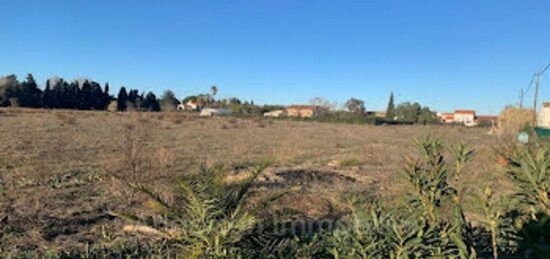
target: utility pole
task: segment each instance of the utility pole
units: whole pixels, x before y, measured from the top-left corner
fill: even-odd
[[[540,80],[541,72],[540,72],[536,74],[535,83],[534,103],[533,105],[534,113],[533,124],[534,128],[537,124],[537,103],[539,88],[540,84]]]
[[[524,90],[523,87],[520,91],[520,95],[519,106],[521,110],[523,107],[524,94]]]

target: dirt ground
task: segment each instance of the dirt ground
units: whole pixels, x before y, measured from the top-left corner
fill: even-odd
[[[125,237],[121,231],[122,221],[112,216],[108,212],[141,211],[141,197],[134,197],[127,185],[128,181],[144,183],[169,196],[175,177],[193,171],[201,164],[222,164],[236,177],[249,167],[268,160],[272,164],[261,176],[257,185],[259,192],[287,186],[300,186],[301,190],[280,200],[286,205],[302,211],[305,217],[317,218],[328,217],[347,193],[375,196],[390,203],[407,191],[401,171],[407,157],[414,155],[413,138],[429,135],[442,138],[448,144],[464,141],[476,150],[476,156],[467,169],[468,173],[461,183],[473,192],[487,185],[505,186],[502,176],[495,170],[493,148],[497,143],[496,137],[489,135],[487,128],[468,128],[457,126],[383,126],[332,124],[251,118],[201,118],[187,113],[119,113],[72,111],[52,111],[17,109],[0,109],[0,247],[43,249],[62,248],[96,242],[106,242]]]

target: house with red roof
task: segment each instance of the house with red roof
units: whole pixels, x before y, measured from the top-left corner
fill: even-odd
[[[481,115],[477,115],[475,110],[456,110],[452,113],[442,113],[438,114],[440,121],[446,123],[453,123],[462,124],[468,126],[475,126],[480,124],[487,125],[495,125],[499,117],[495,116]]]
[[[454,122],[457,123],[463,124],[468,126],[471,125],[475,124],[476,112],[473,110],[456,110],[454,113]]]

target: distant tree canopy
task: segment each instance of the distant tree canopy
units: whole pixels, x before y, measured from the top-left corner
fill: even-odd
[[[165,90],[161,98],[160,103],[162,110],[167,110],[167,111],[171,110],[175,110],[179,102],[174,93],[170,90]]]
[[[215,85],[211,87],[210,92],[210,94],[213,98],[218,92],[218,90],[217,85],[216,87]]]
[[[49,108],[91,110],[105,110],[114,98],[110,95],[108,82],[103,88],[98,82],[90,80],[75,80],[71,82],[67,82],[62,78],[56,77],[47,80],[43,91],[39,88],[32,74],[28,74],[25,81],[19,82],[15,75],[11,75],[0,77],[0,106],[14,106],[36,108]],[[125,111],[129,109],[151,111],[161,111],[160,102],[151,91],[145,96],[135,89],[127,92],[125,87],[122,87],[117,97],[117,109],[120,111]],[[172,96],[173,101],[177,101],[176,97]]]
[[[4,77],[0,78],[0,106],[16,106],[38,108],[42,106],[42,97],[43,93],[38,87],[34,78],[32,74],[28,74],[26,80],[22,82],[18,82],[16,75],[11,75]]]
[[[324,98],[320,97],[315,97],[310,100],[310,104],[313,105],[323,107],[330,110],[334,110],[336,107],[336,103],[330,101]]]
[[[395,114],[396,120],[401,121],[426,124],[429,123],[434,123],[437,121],[437,117],[435,113],[428,108],[430,107],[423,107],[417,102],[413,103],[405,102],[398,105],[395,110]]]
[[[10,98],[12,98],[16,97],[17,89],[17,88],[19,84],[15,75],[7,75],[9,76],[1,77],[0,80],[0,106],[9,106],[10,104]]]
[[[151,92],[149,92],[145,97],[145,99],[143,99],[142,106],[143,109],[147,111],[153,111],[157,112],[161,110],[160,103],[155,94]]]
[[[351,112],[358,114],[364,114],[365,112],[365,108],[364,101],[359,99],[354,98],[350,98],[345,104],[346,109],[347,109]]]
[[[140,92],[136,89],[130,89],[128,93],[125,87],[121,87],[117,99],[117,111],[160,111],[161,109],[160,101],[159,101],[154,93],[150,92],[146,95],[138,93]]]
[[[0,106],[15,106],[35,108],[48,108],[94,110],[106,110],[114,99],[116,102],[117,111],[149,111],[174,110],[179,103],[174,93],[167,89],[159,100],[153,92],[143,93],[136,89],[129,89],[121,87],[115,100],[109,93],[110,87],[107,82],[103,87],[98,83],[92,80],[74,80],[70,82],[58,77],[48,79],[43,90],[39,88],[32,74],[28,74],[24,81],[19,82],[15,75],[0,77]],[[284,109],[284,106],[256,106],[253,101],[242,101],[236,97],[217,100],[213,97],[218,94],[218,86],[212,86],[207,93],[189,96],[183,99],[182,102],[195,101],[212,108],[227,108],[232,110],[234,115],[259,115],[274,109]],[[433,123],[437,121],[436,114],[427,107],[423,107],[418,103],[404,102],[395,107],[393,93],[391,93],[386,112],[387,122],[398,123]],[[345,108],[354,114],[342,112],[330,118],[335,120],[346,121],[355,120],[359,117],[365,117],[365,101],[355,98],[350,98],[345,104]],[[317,97],[310,100],[311,104],[334,111],[337,104],[321,97]]]
[[[61,108],[65,109],[102,110],[106,108],[112,98],[108,93],[108,84],[105,92],[97,82],[87,80],[81,81],[74,81],[69,83],[60,78],[56,78],[52,80],[47,80],[44,92],[39,88],[32,74],[28,74],[25,81],[19,82],[14,74],[0,79],[0,106],[15,106],[35,108]]]

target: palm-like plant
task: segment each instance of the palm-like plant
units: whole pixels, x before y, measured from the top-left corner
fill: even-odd
[[[415,140],[419,156],[415,159],[409,160],[404,171],[413,188],[409,195],[409,205],[414,211],[418,211],[426,221],[427,228],[431,230],[433,239],[429,242],[430,246],[430,256],[439,257],[449,257],[468,258],[477,256],[471,244],[465,241],[464,233],[468,225],[465,219],[456,189],[449,185],[448,179],[455,174],[455,181],[464,169],[465,165],[473,155],[473,151],[464,144],[457,145],[452,150],[456,160],[454,171],[448,170],[444,155],[444,146],[441,140],[428,137]]]
[[[507,174],[519,188],[516,196],[522,205],[526,205],[528,210],[534,215],[537,211],[541,211],[547,215],[550,215],[550,150],[543,146],[519,149],[515,147],[511,155],[506,155],[507,163],[505,170]]]
[[[429,137],[415,141],[418,148],[419,157],[408,162],[405,168],[405,173],[409,181],[413,187],[412,192],[409,196],[409,202],[412,208],[420,208],[422,215],[426,218],[433,224],[439,220],[439,209],[446,200],[454,193],[456,193],[455,189],[448,185],[448,173],[443,154],[443,143],[437,139],[433,139]]]
[[[460,142],[460,143],[451,147],[452,154],[454,155],[455,161],[455,172],[454,170],[455,181],[458,181],[458,178],[461,176],[467,162],[471,160],[471,159],[474,155],[475,154],[473,149],[471,149],[468,145],[463,142]]]
[[[184,179],[178,180],[177,189],[179,200],[174,203],[169,203],[160,196],[143,185],[139,184],[131,184],[133,188],[148,196],[149,200],[147,206],[154,212],[160,215],[163,220],[162,224],[157,224],[132,215],[118,215],[127,219],[139,222],[140,226],[132,228],[133,232],[149,233],[164,239],[182,255],[188,258],[205,257],[229,257],[236,256],[239,252],[238,243],[254,226],[258,222],[252,212],[263,206],[263,202],[271,201],[277,197],[271,196],[251,206],[244,208],[252,189],[253,183],[266,166],[259,166],[249,177],[236,183],[227,184],[218,168],[210,167],[201,167],[200,174]],[[283,194],[277,193],[279,197]]]
[[[428,244],[434,232],[425,223],[424,221],[420,221],[416,218],[402,217],[390,212],[384,212],[379,208],[373,208],[369,210],[361,212],[354,211],[352,215],[352,220],[349,226],[344,226],[334,231],[327,241],[327,248],[330,254],[336,258],[404,258],[428,256],[430,247]]]
[[[491,250],[494,259],[498,258],[499,252],[501,250],[508,251],[515,246],[515,231],[513,227],[513,220],[506,215],[508,209],[503,201],[496,198],[491,188],[486,188],[482,194],[478,196],[477,208],[481,223],[484,225],[490,234],[491,244]]]

